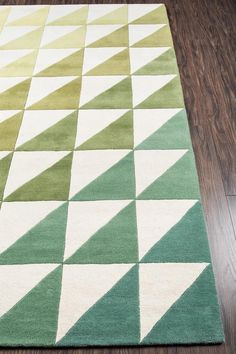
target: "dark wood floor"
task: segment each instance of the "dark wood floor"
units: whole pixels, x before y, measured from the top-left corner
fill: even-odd
[[[222,345],[210,346],[127,348],[77,349],[48,350],[42,349],[15,350],[3,349],[0,353],[11,354],[39,353],[82,354],[119,354],[232,354],[236,354],[236,96],[236,68],[235,64],[236,42],[236,0],[163,0],[158,2],[166,3],[169,16],[183,87],[198,170],[203,202],[206,218],[209,240],[226,338],[226,343]],[[1,5],[11,4],[86,3],[86,1],[49,1],[0,0]],[[110,1],[89,1],[96,3],[108,2],[121,3],[126,1]],[[135,1],[129,3],[150,3],[155,1]]]

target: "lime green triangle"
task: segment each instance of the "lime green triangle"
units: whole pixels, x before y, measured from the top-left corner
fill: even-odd
[[[32,76],[38,52],[36,50],[31,53],[27,54],[27,55],[0,69],[0,77],[13,77],[28,76]]]
[[[52,22],[51,21],[48,25],[62,26],[65,25],[69,26],[84,25],[86,24],[88,11],[88,6],[83,6],[83,7],[67,15],[61,17]]]
[[[166,6],[162,5],[161,6],[154,10],[139,18],[132,22],[132,24],[168,24],[168,19],[165,7]]]
[[[83,263],[87,264],[92,263],[99,263],[103,264],[110,263],[134,263],[138,261],[138,251],[137,236],[136,219],[135,204],[133,201],[97,232],[65,262],[74,264],[79,263]]]
[[[0,10],[0,29],[2,25],[3,26],[9,14],[10,10],[10,6],[4,6],[4,7],[2,6]]]
[[[12,117],[5,120],[1,123],[0,124],[0,151],[3,151],[14,150],[15,145],[16,141],[19,131],[23,115],[23,112],[19,112]]]
[[[48,169],[42,172],[42,173],[31,180],[18,189],[9,196],[7,197],[6,201],[37,201],[58,200],[60,201],[68,199],[70,179],[70,174],[72,159],[72,152]]]
[[[111,58],[101,64],[97,66],[93,69],[89,71],[86,75],[96,76],[97,75],[101,76],[104,75],[129,75],[130,73],[129,51],[130,50],[126,49]]]
[[[173,46],[173,44],[170,30],[169,26],[166,25],[152,34],[146,37],[140,41],[131,46],[133,47],[158,47]]]
[[[0,110],[5,110],[24,109],[31,81],[31,79],[27,79],[22,82],[7,90],[2,93],[0,93]]]
[[[184,107],[183,95],[182,90],[181,84],[178,76],[172,80],[160,89],[154,93],[135,108],[139,108],[143,109],[147,108],[149,109],[152,108],[179,108]]]
[[[104,200],[127,199],[134,199],[135,195],[135,187],[134,168],[134,164],[133,153],[131,152],[109,169],[100,176],[93,181],[72,198],[72,200]]]
[[[30,14],[20,18],[14,21],[9,23],[10,26],[41,26],[45,24],[49,9],[49,7],[44,7],[39,9],[33,13]]]
[[[84,46],[85,36],[86,30],[86,26],[82,26],[77,29],[63,36],[52,42],[51,42],[42,48],[51,48],[55,49],[60,48],[80,48]]]
[[[46,277],[36,286],[20,301],[0,319],[0,345],[13,345],[17,346],[22,345],[26,346],[43,345],[53,345],[55,342],[57,327],[58,312],[60,296],[62,272],[62,267],[58,267]]]
[[[44,151],[49,150],[47,151],[65,150],[63,151],[69,150],[73,150],[76,135],[77,119],[77,110],[67,117],[63,119],[34,138],[20,146],[17,150],[28,151]]]
[[[128,26],[126,25],[106,36],[96,41],[88,46],[89,47],[129,47]]]
[[[81,83],[81,79],[82,78],[78,77],[62,87],[45,97],[31,106],[26,109],[36,110],[40,110],[47,109],[47,110],[54,109],[59,109],[57,110],[64,109],[75,109],[78,107],[78,103],[80,94]]]
[[[36,49],[39,47],[44,28],[45,27],[40,27],[27,34],[24,35],[1,46],[0,49],[6,49],[4,50],[11,49]]]
[[[121,7],[112,11],[105,15],[91,22],[90,24],[94,25],[119,24],[127,24],[128,22],[128,9],[127,5],[125,5]]]
[[[130,77],[127,77],[120,82],[101,94],[96,97],[92,100],[81,107],[79,108],[88,109],[97,109],[95,108],[102,109],[111,109],[128,108],[132,108],[132,94],[131,81]]]
[[[61,206],[52,212],[24,235],[5,251],[0,256],[0,264],[25,264],[32,263],[36,264],[43,263],[60,263],[63,261],[66,227],[67,221],[68,203],[66,203]]]
[[[7,179],[10,166],[13,154],[11,152],[10,154],[6,156],[2,159],[0,161],[0,200],[2,199],[5,186],[6,181]]]

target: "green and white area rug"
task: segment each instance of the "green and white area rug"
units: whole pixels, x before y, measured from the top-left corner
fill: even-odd
[[[116,5],[22,6],[0,7],[0,299],[0,346],[76,346],[99,345],[133,345],[222,342],[223,335],[200,199],[198,181],[173,45],[164,5]]]

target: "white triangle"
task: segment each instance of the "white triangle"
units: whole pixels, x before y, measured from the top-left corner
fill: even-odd
[[[146,253],[178,222],[179,222],[186,213],[192,206],[196,204],[197,200],[136,200],[137,223],[138,233],[139,255],[140,261]]]
[[[80,100],[80,107],[84,105],[100,94],[114,86],[118,83],[125,79],[128,76],[120,76],[116,75],[118,76],[83,76],[82,78],[82,82]]]
[[[131,46],[149,36],[165,26],[165,24],[149,24],[147,25],[129,25],[129,45]]]
[[[0,110],[0,123],[1,123],[9,118],[13,117],[15,115],[21,111],[19,110]]]
[[[152,134],[156,131],[168,121],[179,112],[182,110],[180,109],[135,109],[133,112],[134,135],[134,146],[137,146]]]
[[[105,172],[119,161],[128,154],[132,150],[90,150],[86,151],[75,151],[73,157],[71,178],[70,191],[70,198],[71,198],[91,182]]]
[[[23,265],[1,265],[0,270],[0,287],[1,291],[0,312],[0,317],[6,313],[24,297],[32,289],[44,278],[58,266],[55,264],[25,264]]]
[[[92,236],[101,228],[104,226],[124,208],[130,203],[130,200],[111,200],[107,201],[84,201],[78,202],[74,201],[69,203],[68,218],[66,234],[66,242],[65,246],[64,261],[68,258],[73,254]],[[88,222],[88,220],[92,220],[92,222]]]
[[[99,300],[130,270],[133,265],[131,264],[89,264],[85,265],[64,265],[63,269],[62,286],[60,303],[59,308],[58,327],[56,341],[59,341],[80,318]]]
[[[74,5],[68,4],[70,5],[51,5],[50,8],[47,20],[47,24],[49,24],[51,23],[75,12],[82,8],[88,6],[86,5]]]
[[[73,112],[73,110],[35,110],[29,111],[31,110],[25,110],[24,114],[16,144],[16,148],[20,146],[26,142],[32,139],[58,122]]]
[[[13,63],[19,59],[33,52],[35,50],[29,49],[18,50],[20,49],[16,50],[1,50],[0,61],[0,69],[4,68],[6,66]]]
[[[87,28],[86,35],[85,46],[88,46],[98,40],[107,36],[118,29],[124,26],[122,25],[88,25]]]
[[[42,220],[51,212],[60,206],[64,202],[52,201],[47,202],[43,201],[44,202],[6,202],[2,203],[0,214],[0,235],[2,235],[0,238],[0,253],[4,252],[4,251],[18,240],[22,236]]]
[[[6,91],[24,81],[28,79],[28,77],[0,77],[0,93],[2,93]]]
[[[142,4],[140,7],[140,4],[129,4],[128,7],[128,22],[132,22],[141,17],[145,16],[145,15],[161,6],[163,4]]]
[[[141,327],[140,332],[141,341],[145,338],[155,325],[170,308],[183,294],[195,281],[207,266],[207,263],[153,263],[149,264],[145,263],[139,265],[139,285],[140,308],[140,321]]]
[[[43,47],[66,35],[73,32],[74,31],[83,26],[45,26],[41,42],[40,47]]]
[[[29,33],[34,31],[40,27],[38,26],[5,26],[0,33],[0,46],[2,46],[12,41],[20,38]]]
[[[104,48],[86,48],[84,52],[83,69],[83,75],[85,74],[100,64],[104,63],[104,62],[120,52],[126,48],[123,47],[108,47]]]
[[[108,126],[126,113],[129,109],[100,109],[98,110],[79,110],[76,141],[75,146],[77,147],[81,145],[90,138],[104,129]]]
[[[53,151],[27,152],[15,152],[12,160],[7,181],[5,188],[4,195],[4,199],[8,196],[23,185],[53,165],[64,157],[69,153],[65,151]]]
[[[24,5],[22,6],[13,6],[12,5],[11,10],[6,22],[7,25],[20,19],[32,14],[33,16],[33,13],[43,8],[49,7],[47,6],[38,5],[34,5],[26,6],[28,5]]]
[[[118,9],[124,6],[124,4],[105,4],[99,5],[101,4],[97,4],[93,5],[90,5],[89,8],[88,17],[87,22],[88,24]]]
[[[0,151],[0,160],[4,158],[13,151]]]
[[[147,76],[141,75],[132,75],[131,79],[132,79],[133,102],[133,104],[134,108],[135,107],[161,88],[176,77],[176,75],[152,75]]]
[[[170,47],[157,47],[149,48],[129,48],[130,53],[130,57],[131,73],[132,74],[147,64],[161,55],[170,49]]]

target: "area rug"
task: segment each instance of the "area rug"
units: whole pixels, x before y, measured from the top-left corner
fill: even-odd
[[[0,346],[74,346],[216,343],[224,340],[200,198],[198,181],[176,60],[165,6],[160,4],[140,5],[110,5],[22,6],[0,7],[0,253]]]

